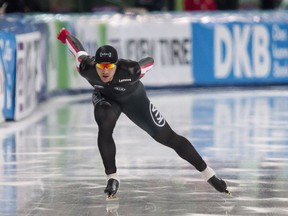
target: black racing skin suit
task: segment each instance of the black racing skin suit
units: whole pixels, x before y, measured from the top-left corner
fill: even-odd
[[[116,148],[112,134],[117,121],[122,112],[133,122],[149,134],[155,140],[160,143],[175,150],[179,156],[190,163],[200,172],[204,170],[207,166],[205,162],[190,142],[185,138],[175,133],[157,109],[153,105],[148,98],[143,85],[140,79],[144,74],[141,73],[146,67],[154,64],[154,60],[150,57],[144,58],[138,62],[130,60],[119,59],[114,77],[110,82],[106,83],[102,82],[96,71],[95,65],[96,65],[94,56],[89,56],[88,54],[76,57],[79,67],[77,68],[79,72],[94,88],[92,99],[94,106],[94,116],[99,128],[98,135],[98,146],[107,175],[115,173],[117,171],[115,159],[116,153]],[[78,39],[71,35],[68,35],[69,43],[73,45],[74,52],[85,51]]]

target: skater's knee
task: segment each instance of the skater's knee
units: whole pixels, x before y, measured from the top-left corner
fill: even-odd
[[[100,131],[112,133],[114,129],[115,125],[115,123],[113,122],[111,122],[105,120],[97,122],[99,130]]]
[[[164,145],[173,149],[177,152],[181,152],[186,151],[187,145],[185,145],[188,141],[183,137],[177,134],[172,130],[171,130],[168,132],[163,136],[163,134],[157,137],[158,141]]]
[[[97,106],[98,107],[94,109],[94,114],[95,120],[97,123],[99,127],[104,128],[114,128],[117,120],[117,118],[114,113],[111,107],[107,107]]]

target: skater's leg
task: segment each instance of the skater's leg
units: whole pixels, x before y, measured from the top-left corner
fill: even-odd
[[[115,103],[110,101],[102,100],[101,102],[97,103],[94,109],[94,115],[96,122],[97,122],[99,131],[98,132],[98,146],[100,153],[104,166],[106,175],[109,175],[115,173],[117,171],[115,159],[116,153],[116,148],[114,140],[112,135],[113,133],[114,128],[119,117],[121,112],[119,105]]]
[[[200,172],[201,172],[206,169],[207,165],[203,159],[191,143],[184,137],[177,134],[172,130],[168,124],[166,124],[166,126],[162,128],[164,129],[158,131],[157,133],[152,135],[153,138],[158,142],[162,144],[175,150],[178,155],[183,159],[187,161],[191,164]]]
[[[158,142],[162,144],[175,150],[178,155],[182,158],[187,161],[192,165],[200,172],[201,172],[205,180],[210,180],[214,176],[216,177],[214,171],[208,167],[206,163],[191,143],[184,137],[179,135],[173,131],[167,122],[161,114],[156,108],[150,101],[147,96],[143,88],[140,86],[135,93],[134,97],[129,100],[133,102],[133,107],[129,102],[123,106],[123,112],[137,125],[148,133],[152,137]],[[216,187],[214,182],[208,181],[215,189],[219,191]],[[217,185],[223,185],[222,190],[226,190],[226,186],[222,184]],[[220,178],[216,178],[215,183],[217,180],[222,181]]]
[[[204,170],[207,166],[205,162],[202,158],[198,153],[192,144],[185,138],[177,134],[171,129],[169,125],[165,119],[153,104],[151,103],[146,94],[143,86],[139,86],[139,87],[134,93],[133,97],[131,96],[127,104],[125,103],[122,104],[123,108],[123,111],[127,116],[130,119],[138,126],[144,130],[158,142],[169,147],[174,149],[180,157],[184,159],[193,165],[200,172]]]
[[[208,166],[190,142],[185,138],[177,134],[170,128],[166,128],[166,131],[161,131],[152,137],[155,139],[155,140],[175,150],[178,155],[182,158],[187,161],[194,166],[197,170],[201,172],[202,176],[204,179],[206,181],[217,190],[217,191],[227,193],[231,193],[227,190],[227,186],[225,182],[221,179],[216,176],[214,170]]]
[[[114,140],[112,135],[118,118],[121,112],[120,107],[115,103],[111,101],[109,102],[105,100],[102,100],[98,103],[97,103],[94,109],[94,116],[99,128],[98,137],[98,146],[103,163],[104,164],[107,181],[107,185],[104,191],[107,195],[107,199],[114,198],[119,188],[120,181],[117,172],[115,157],[116,155],[116,148]]]

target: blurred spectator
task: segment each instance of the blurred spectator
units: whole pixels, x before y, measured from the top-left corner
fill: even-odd
[[[148,11],[160,11],[164,9],[165,7],[165,0],[156,0],[158,1],[154,0],[135,0],[135,7],[145,8]]]
[[[74,0],[76,7],[75,12],[101,12],[106,11],[121,12],[128,2],[130,2],[131,1],[117,0],[105,0],[99,1],[101,0]]]
[[[270,10],[268,9],[273,9],[274,7],[274,0],[261,0],[261,9]]]
[[[176,2],[175,1],[177,0],[166,0],[167,8],[168,11],[172,11],[176,9],[175,8]]]
[[[237,10],[239,7],[239,0],[216,0],[217,9],[220,10]]]
[[[48,12],[49,10],[49,4],[48,0],[44,1],[45,0],[25,0],[25,11],[28,12]]]
[[[3,0],[2,2],[1,0],[1,5],[6,4],[6,8],[5,13],[23,12],[25,12],[25,1],[23,0]]]
[[[204,10],[216,10],[217,8],[215,3],[214,0],[184,0],[184,10],[187,11]]]
[[[279,9],[288,9],[288,0],[283,0],[279,2]]]
[[[50,12],[55,13],[66,13],[73,12],[77,11],[77,5],[75,1],[73,0],[50,0]]]
[[[5,13],[12,13],[21,12],[19,13],[28,12],[48,12],[48,3],[45,8],[45,1],[37,0],[0,0],[1,9],[3,10],[3,5],[5,8]]]
[[[281,2],[286,1],[287,0],[239,0],[239,8],[242,9],[249,9],[254,10],[256,9],[271,10],[278,8]]]
[[[271,10],[276,8],[280,5],[281,1],[282,0],[261,0],[261,9],[266,10]]]
[[[239,0],[239,8],[241,9],[248,10],[252,10],[259,9],[260,1],[262,0]]]
[[[0,2],[0,15],[6,14],[5,13],[7,7],[7,3],[6,2],[4,3]]]

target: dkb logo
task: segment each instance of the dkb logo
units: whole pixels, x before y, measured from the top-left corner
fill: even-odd
[[[215,56],[214,60],[215,64],[215,78],[227,78],[232,72],[236,78],[261,78],[269,76],[269,73],[271,69],[271,55],[269,47],[270,43],[269,31],[266,26],[260,25],[234,25],[230,28],[227,26],[222,25],[218,25],[215,29],[214,42]]]

